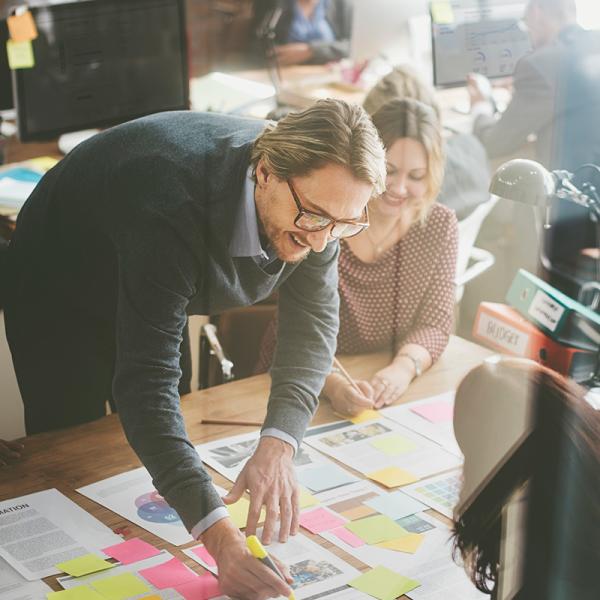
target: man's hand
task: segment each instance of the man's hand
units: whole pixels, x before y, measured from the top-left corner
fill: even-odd
[[[309,60],[313,57],[313,51],[309,45],[305,43],[292,43],[276,47],[277,59],[280,66],[285,66],[301,64]]]
[[[250,553],[245,544],[245,538],[229,517],[220,520],[210,527],[201,535],[200,539],[216,562],[218,569],[219,587],[224,594],[233,598],[243,598],[249,600],[264,600],[268,598],[289,597],[292,591],[290,587],[278,576]],[[287,566],[274,557],[272,558],[290,585],[294,581],[290,576]]]
[[[23,450],[24,446],[21,444],[3,440],[0,439],[0,466],[6,466],[6,462],[1,458],[19,458],[20,456],[19,451]]]
[[[279,542],[286,542],[289,534],[297,535],[299,527],[299,496],[297,480],[292,465],[292,461],[294,450],[291,445],[276,438],[262,437],[254,454],[247,462],[228,495],[223,498],[224,504],[231,504],[240,499],[246,489],[250,495],[250,506],[246,529],[246,536],[255,535],[262,506],[266,507],[266,518],[261,542],[266,545],[271,543],[277,520],[279,507],[281,512]]]
[[[470,97],[471,107],[478,102],[491,102],[491,84],[487,78],[478,74],[469,74],[467,77],[467,89]]]
[[[327,377],[323,392],[331,401],[334,408],[335,412],[342,416],[356,416],[368,409],[374,408],[373,397],[374,392],[372,386],[368,383],[364,381],[355,381],[363,394],[359,394],[351,384],[342,376],[335,372]]]

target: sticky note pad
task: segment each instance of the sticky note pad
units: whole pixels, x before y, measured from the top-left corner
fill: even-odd
[[[377,566],[366,573],[348,583],[351,586],[380,600],[393,600],[419,586],[420,583],[398,574],[383,566]]]
[[[433,423],[438,423],[451,420],[453,419],[454,411],[454,407],[449,403],[441,401],[431,403],[413,407],[410,410]]]
[[[27,162],[32,164],[36,167],[43,170],[48,170],[54,167],[58,163],[57,159],[50,157],[45,156],[43,157],[39,157],[27,160]]]
[[[299,490],[299,506],[301,509],[316,505],[320,502],[319,500],[301,488]]]
[[[38,34],[36,26],[30,11],[27,10],[22,13],[7,18],[7,23],[11,38],[14,43],[19,43],[32,40],[37,38]]]
[[[346,522],[339,517],[327,511],[323,508],[319,508],[312,511],[301,514],[299,518],[299,524],[313,533],[318,534],[324,531],[328,531],[337,527],[343,526]]]
[[[153,585],[160,590],[186,583],[198,577],[199,576],[188,568],[176,557],[160,565],[139,571],[139,573]]]
[[[397,434],[393,434],[370,442],[370,445],[390,456],[395,456],[420,449],[418,446],[409,440]]]
[[[17,44],[11,40],[7,40],[6,45],[9,68],[14,70],[24,68],[30,68],[34,67],[35,63],[31,41],[25,41]]]
[[[150,596],[146,596],[140,600],[162,600],[159,595],[154,594]]]
[[[382,495],[365,501],[365,504],[378,512],[387,516],[393,520],[397,520],[429,508],[428,506],[413,498],[399,491],[390,493]]]
[[[372,409],[367,409],[358,415],[353,417],[342,415],[336,412],[335,414],[340,417],[344,419],[349,421],[354,424],[360,424],[372,420],[380,418],[382,415],[376,411]]]
[[[425,538],[425,535],[412,533],[408,536],[376,544],[375,545],[379,547],[407,553],[414,554],[422,542]]]
[[[99,593],[86,586],[81,586],[74,588],[46,594],[46,598],[49,600],[106,600]]]
[[[90,585],[95,589],[107,600],[123,600],[130,597],[145,593],[150,592],[150,588],[139,579],[135,577],[132,573],[124,573],[116,576],[101,579],[90,582]]]
[[[248,516],[249,513],[250,501],[243,497],[233,504],[225,506],[230,516],[238,528],[246,528]],[[259,520],[259,524],[265,520],[266,514],[264,510],[261,510]]]
[[[376,514],[378,511],[373,509],[370,507],[365,505],[361,505],[361,506],[346,510],[340,513],[340,515],[349,520],[352,521]]]
[[[354,548],[366,545],[366,542],[345,527],[340,527],[331,530],[331,533],[349,545]]]
[[[325,466],[303,471],[297,474],[297,478],[300,483],[316,493],[358,481],[357,478],[346,472],[332,465],[325,465]]]
[[[212,556],[208,551],[204,545],[190,549],[190,550],[210,567],[215,567],[217,566],[216,562]]]
[[[345,527],[362,539],[368,544],[375,544],[410,535],[410,533],[387,516],[383,515],[378,515],[345,524]]]
[[[431,13],[433,22],[439,25],[449,24],[454,23],[455,19],[451,3],[450,1],[437,1],[430,4]]]
[[[419,479],[406,471],[395,466],[391,466],[365,475],[367,477],[384,485],[389,488],[405,485],[419,481]]]
[[[122,563],[124,565],[128,565],[141,560],[155,556],[160,554],[160,550],[138,538],[134,538],[119,544],[103,549],[103,552]]]
[[[56,564],[55,566],[63,572],[75,577],[79,577],[112,568],[114,567],[114,565],[92,554],[88,554],[78,558]]]
[[[207,600],[222,595],[222,593],[219,588],[218,581],[211,573],[204,573],[204,574],[185,584],[175,586],[175,590],[187,600]]]

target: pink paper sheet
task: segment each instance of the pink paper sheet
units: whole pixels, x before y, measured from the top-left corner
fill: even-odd
[[[335,535],[340,539],[354,548],[359,547],[366,544],[366,542],[345,527],[340,527],[332,530],[331,529],[331,533]]]
[[[453,418],[454,412],[454,407],[443,400],[431,403],[413,407],[410,410],[433,423],[437,423],[454,419]]]
[[[122,543],[103,549],[104,553],[120,562],[124,565],[128,565],[141,560],[155,556],[160,554],[160,550],[138,538],[133,538]]]
[[[142,570],[139,573],[158,589],[162,590],[170,587],[174,587],[191,581],[197,578],[197,574],[190,570],[177,558],[174,558],[158,566]]]
[[[209,572],[203,574],[193,581],[180,585],[173,588],[187,600],[209,600],[217,596],[223,595],[218,586],[218,580]]]
[[[202,560],[210,567],[216,567],[217,565],[213,557],[210,555],[205,546],[199,546],[191,549],[191,553],[192,552]]]
[[[300,525],[307,529],[314,534],[318,534],[324,531],[328,531],[334,528],[342,526],[346,523],[346,521],[322,508],[317,509],[300,515]]]

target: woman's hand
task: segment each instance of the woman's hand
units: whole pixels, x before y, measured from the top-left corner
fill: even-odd
[[[0,466],[6,466],[6,462],[3,461],[2,458],[19,458],[20,454],[17,452],[22,450],[25,447],[21,444],[3,440],[0,439]]]
[[[364,381],[355,381],[363,394],[359,394],[349,382],[342,376],[335,372],[327,377],[323,392],[332,402],[335,412],[342,416],[357,416],[366,410],[374,408],[373,401],[373,389],[371,385]]]
[[[403,395],[407,389],[414,376],[414,369],[409,365],[405,366],[401,364],[392,363],[375,374],[370,383],[374,391],[373,399],[374,401],[374,407],[376,410],[391,404]]]

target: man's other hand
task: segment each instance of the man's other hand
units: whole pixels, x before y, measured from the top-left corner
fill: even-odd
[[[292,463],[294,450],[291,445],[276,438],[262,437],[254,454],[247,462],[228,495],[223,498],[224,504],[232,504],[241,498],[246,489],[250,495],[250,506],[246,529],[246,536],[255,535],[262,507],[265,506],[266,516],[261,543],[267,545],[271,543],[280,508],[281,516],[279,542],[286,542],[289,535],[297,535],[299,527],[299,495],[298,486]]]
[[[271,557],[274,561],[286,579],[288,583],[282,581],[280,577],[250,553],[245,544],[245,538],[230,518],[225,518],[218,521],[201,534],[200,539],[216,562],[218,568],[219,588],[224,594],[233,598],[243,598],[249,600],[264,600],[268,598],[289,597],[292,591],[288,584],[292,584],[294,580],[290,576],[288,568],[275,557]]]
[[[0,466],[6,466],[6,462],[1,458],[19,458],[20,456],[19,451],[23,450],[24,446],[18,443],[2,440],[0,438]]]

